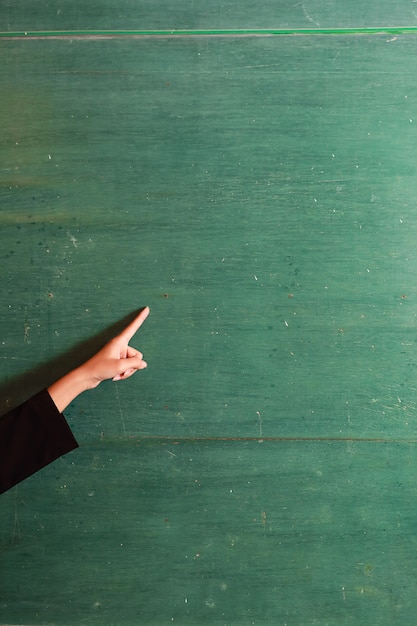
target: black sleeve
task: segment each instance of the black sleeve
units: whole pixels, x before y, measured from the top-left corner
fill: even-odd
[[[77,443],[63,415],[58,410],[47,390],[43,390],[21,405],[0,418],[0,493],[2,493],[66,453],[78,447]]]

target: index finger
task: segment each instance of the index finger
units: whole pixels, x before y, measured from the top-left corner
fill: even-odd
[[[122,339],[128,343],[130,340],[141,326],[148,316],[150,311],[149,307],[145,307],[127,327],[119,334],[118,338]]]

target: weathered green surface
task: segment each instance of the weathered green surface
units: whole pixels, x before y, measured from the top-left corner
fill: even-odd
[[[299,28],[327,28],[417,26],[417,11],[413,2],[402,0],[382,0],[366,3],[356,0],[332,0],[324,2],[320,0],[305,0],[297,3],[292,0],[266,0],[260,5],[250,0],[176,0],[117,0],[96,0],[64,2],[60,0],[32,0],[29,11],[27,0],[2,0],[0,19],[0,31],[62,30],[167,29]]]
[[[416,213],[415,149],[417,120],[413,119],[416,103],[414,37],[404,37],[390,44],[382,37],[333,38],[100,41],[47,41],[9,42],[1,71],[7,88],[3,103],[10,113],[2,118],[2,322],[7,331],[1,350],[7,375],[24,371],[29,365],[56,356],[138,307],[149,303],[153,313],[139,341],[151,365],[140,381],[117,387],[133,434],[220,436],[413,436],[415,406],[415,296],[414,292]],[[115,386],[108,386],[101,411],[113,431]]]
[[[123,384],[106,384],[76,400],[66,414],[82,447],[0,498],[0,624],[131,626],[135,624],[396,625],[413,624],[415,610],[416,382],[415,332],[416,216],[416,38],[412,36],[316,36],[306,37],[85,39],[2,40],[0,50],[0,326],[1,406],[14,403],[45,384],[95,346],[109,328],[140,306],[150,305],[152,313],[134,344],[144,351],[150,369]]]
[[[416,580],[414,501],[417,487],[415,445],[344,443],[202,443],[156,446],[129,441],[96,443],[51,467],[5,496],[3,506],[10,509],[3,517],[2,531],[7,549],[2,555],[3,567],[8,573],[2,584],[2,616],[16,624],[200,624],[331,624],[395,624],[414,623]]]

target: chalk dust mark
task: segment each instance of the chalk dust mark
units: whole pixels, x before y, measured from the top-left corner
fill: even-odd
[[[24,331],[24,342],[26,343],[30,343],[29,334],[30,326],[28,320],[28,315],[27,308],[25,312]]]
[[[259,425],[259,436],[262,437],[263,435],[263,426],[262,422],[261,413],[258,411],[256,411],[257,417],[258,415]]]
[[[71,242],[76,249],[78,247],[77,243],[77,239],[69,232],[67,232],[68,237],[69,237]]]

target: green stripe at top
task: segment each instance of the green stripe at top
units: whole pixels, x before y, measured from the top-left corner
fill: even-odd
[[[364,34],[396,34],[417,33],[417,27],[373,27],[365,28],[320,28],[302,29],[298,28],[280,29],[194,29],[190,30],[184,29],[162,30],[75,30],[59,31],[31,31],[9,32],[0,32],[0,38],[44,38],[53,37],[57,38],[72,37],[122,37],[131,36],[141,37],[162,36],[166,37],[175,36],[202,36],[206,35],[219,36],[249,36],[310,35],[341,35]]]

